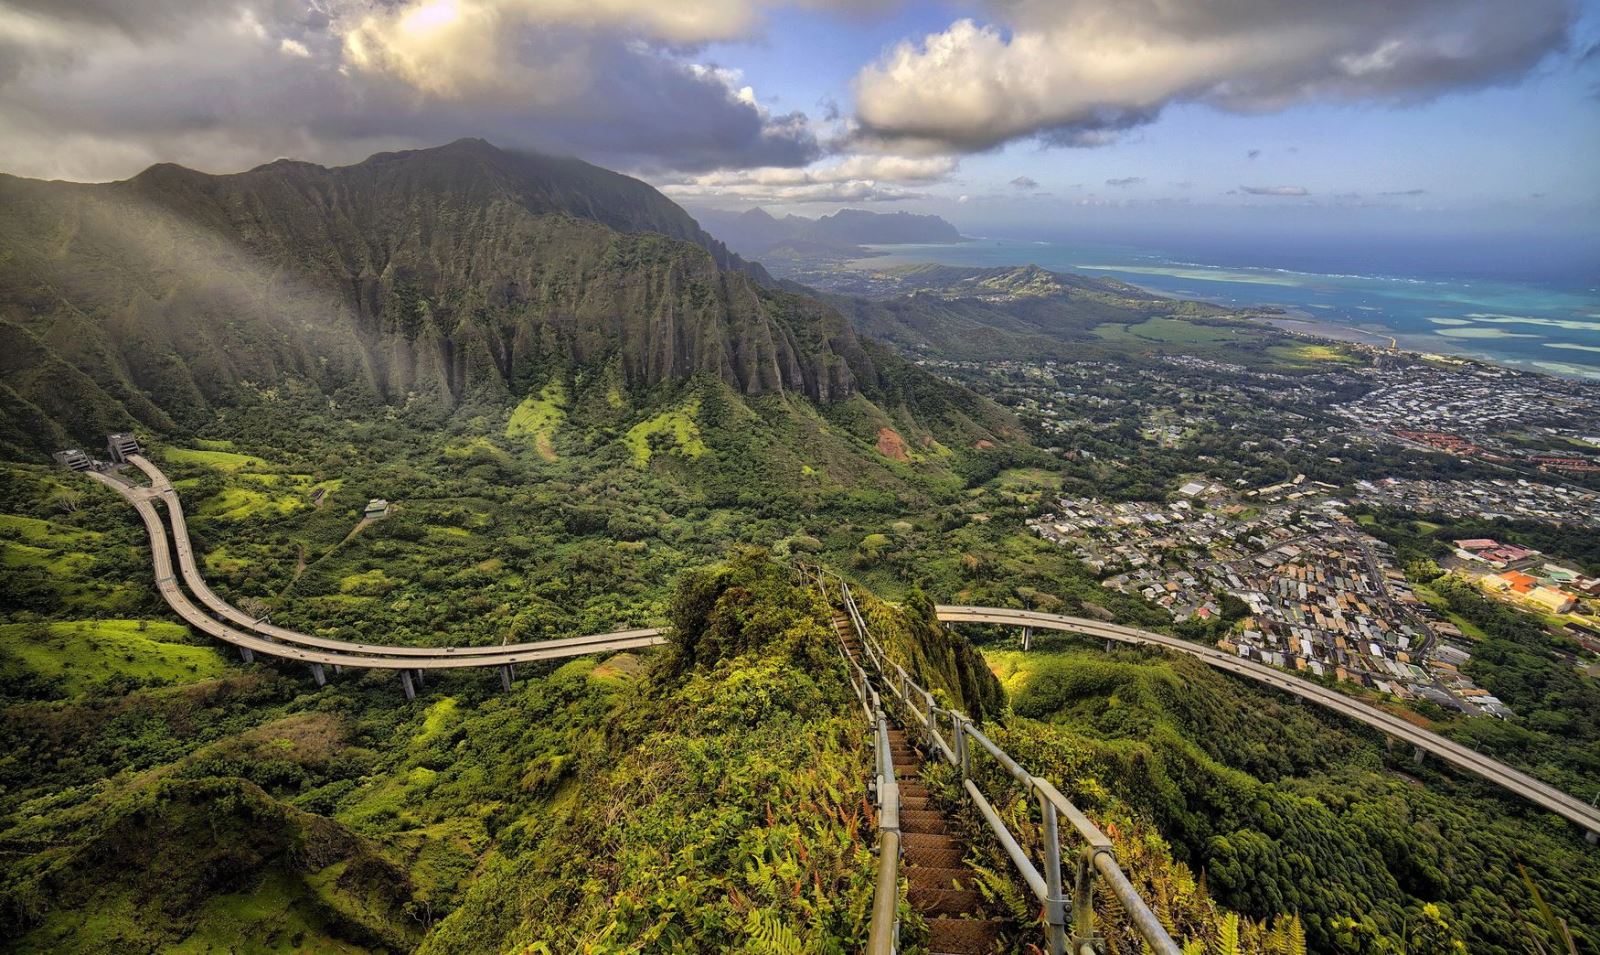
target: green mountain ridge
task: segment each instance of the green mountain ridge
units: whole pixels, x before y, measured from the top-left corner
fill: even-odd
[[[776,288],[762,269],[731,254],[675,205],[644,183],[574,160],[503,152],[481,141],[465,140],[435,149],[379,154],[357,165],[331,169],[286,159],[236,175],[214,176],[163,163],[125,182],[89,185],[0,178],[0,403],[5,412],[0,445],[34,452],[134,424],[162,432],[203,422],[241,388],[272,389],[290,381],[307,382],[337,400],[431,401],[450,408],[524,395],[556,364],[616,367],[626,388],[639,392],[699,374],[715,376],[746,397],[791,392],[822,403],[882,395],[909,380],[897,357],[866,345],[837,311],[811,298]],[[1004,415],[989,407],[970,414],[1004,424]]]

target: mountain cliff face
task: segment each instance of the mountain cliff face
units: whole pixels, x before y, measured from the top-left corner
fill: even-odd
[[[42,447],[133,423],[159,429],[201,419],[234,388],[304,381],[331,394],[397,402],[421,397],[451,404],[521,394],[551,362],[615,364],[628,387],[640,389],[698,374],[715,375],[741,394],[796,393],[826,403],[878,388],[886,354],[869,354],[834,308],[775,288],[761,267],[744,262],[703,231],[688,214],[642,182],[574,160],[506,153],[482,141],[467,140],[434,149],[376,155],[357,165],[332,169],[285,159],[241,174],[217,176],[161,164],[125,182],[90,185],[0,178],[0,444]]]

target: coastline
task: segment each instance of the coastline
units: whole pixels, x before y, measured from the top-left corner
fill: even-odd
[[[1600,304],[1584,299],[1529,303],[1509,299],[1512,294],[1552,294],[1545,290],[1467,281],[1457,295],[1394,293],[1390,287],[1397,281],[1444,287],[1442,280],[1428,283],[1391,276],[1335,275],[1295,271],[1294,276],[1318,282],[1237,282],[1219,274],[1204,279],[1219,283],[1216,289],[1196,289],[1199,280],[1175,283],[1159,277],[1168,271],[1165,266],[1136,268],[1096,260],[1102,253],[1073,244],[965,237],[970,241],[957,246],[882,245],[871,248],[872,256],[843,263],[844,269],[870,275],[896,265],[926,263],[979,268],[1016,267],[1030,262],[1059,273],[1112,278],[1168,300],[1206,302],[1264,322],[1283,332],[1382,350],[1395,349],[1426,356],[1454,359],[1575,381],[1600,382],[1600,365],[1579,356],[1581,351],[1596,351],[1591,338],[1574,337],[1600,330]],[[1211,272],[1221,268],[1191,263],[1181,266]],[[1368,290],[1350,285],[1368,281],[1380,284]],[[1323,309],[1337,309],[1338,319],[1321,315]]]

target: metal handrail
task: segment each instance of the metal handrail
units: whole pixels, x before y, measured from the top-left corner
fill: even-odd
[[[896,955],[899,948],[899,866],[902,848],[900,825],[900,796],[889,736],[889,720],[870,675],[851,655],[840,637],[838,649],[845,662],[851,683],[872,729],[874,752],[874,790],[877,816],[879,858],[866,950],[869,955]],[[881,648],[868,645],[864,624],[841,579],[841,594],[852,618],[852,624],[862,641],[863,651],[880,672],[879,656]],[[829,599],[827,580],[822,568],[799,564],[802,574],[815,573],[815,581],[825,600]]]
[[[817,578],[826,596],[826,576],[834,577],[850,618],[868,658],[883,678],[884,685],[922,730],[930,745],[961,771],[963,787],[994,836],[1044,908],[1048,951],[1053,955],[1090,955],[1103,949],[1095,929],[1092,902],[1092,879],[1099,874],[1127,913],[1134,927],[1156,955],[1181,955],[1181,950],[1121,869],[1110,838],[1048,780],[1032,775],[957,710],[938,706],[931,692],[915,682],[902,666],[889,662],[867,627],[847,582],[837,573],[816,566]],[[1040,871],[970,775],[971,742],[988,754],[1039,803],[1045,857]],[[1085,844],[1075,867],[1071,900],[1066,897],[1063,880],[1059,821],[1063,816]],[[949,721],[951,740],[946,740],[940,731],[941,719]]]

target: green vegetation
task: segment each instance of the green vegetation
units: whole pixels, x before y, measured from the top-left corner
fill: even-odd
[[[670,622],[672,645],[648,654],[522,666],[508,694],[491,672],[431,673],[422,697],[406,703],[392,673],[347,671],[316,689],[299,666],[266,660],[245,667],[166,621],[139,520],[116,494],[38,463],[0,464],[0,704],[10,746],[0,757],[0,935],[17,951],[623,952],[858,951],[871,887],[865,734],[819,598],[796,583],[783,559],[803,554],[861,580],[863,608],[890,654],[947,701],[988,720],[1001,744],[1069,791],[1111,831],[1131,874],[1196,951],[1386,950],[1460,938],[1486,950],[1518,946],[1536,889],[1588,944],[1600,891],[1593,862],[1565,826],[1468,780],[1398,777],[1380,743],[1183,661],[1067,652],[1016,659],[995,648],[1014,711],[976,646],[933,620],[932,600],[1020,606],[1167,628],[1163,611],[1116,592],[1022,524],[1057,487],[1160,497],[1205,457],[1256,483],[1304,472],[1336,482],[1405,464],[1422,477],[1475,467],[1445,458],[1278,442],[1248,402],[1213,400],[1192,380],[1171,393],[1201,411],[1167,446],[1142,437],[1153,393],[1104,375],[1072,460],[1030,446],[1012,413],[857,336],[851,322],[918,348],[1152,362],[1188,353],[1314,379],[1330,357],[1213,306],[1163,300],[1122,283],[1024,270],[906,270],[914,301],[827,303],[773,286],[644,184],[581,164],[465,142],[339,171],[282,162],[230,178],[159,166],[127,189],[0,180],[0,235],[26,254],[0,258],[0,453],[36,463],[40,452],[136,425],[183,492],[193,540],[219,594],[254,613],[329,637],[420,646],[475,646]],[[1566,780],[1589,778],[1592,766],[1557,745],[1563,734],[1593,748],[1593,697],[1555,674],[1553,649],[1439,584],[1436,596],[1484,636],[1480,678],[1528,716],[1488,742]],[[976,858],[994,907],[1034,922],[1002,858]],[[1138,951],[1112,904],[1099,898],[1113,952]],[[1328,418],[1310,399],[1293,409],[1311,434]],[[366,500],[395,501],[391,517],[362,523]],[[438,223],[440,242],[416,243],[415,221]],[[380,276],[366,267],[373,242],[390,251]],[[1032,841],[1019,801],[1000,804]],[[260,382],[239,368],[287,370]],[[956,805],[953,779],[929,780]],[[1510,875],[1520,852],[1533,882]]]
[[[745,557],[731,566],[687,576],[672,603],[679,638],[649,676],[613,686],[612,704],[598,731],[578,752],[531,762],[522,786],[552,795],[546,808],[507,820],[501,843],[524,848],[516,857],[493,857],[460,906],[423,945],[422,952],[650,950],[654,951],[761,950],[764,940],[793,939],[794,950],[841,953],[859,950],[871,893],[870,856],[860,835],[872,828],[861,799],[860,772],[868,761],[859,719],[820,604],[811,592],[796,589],[784,567]]]
[[[664,445],[674,453],[693,458],[703,455],[707,449],[695,420],[699,412],[699,400],[692,399],[680,407],[664,411],[628,430],[623,439],[630,452],[634,466],[645,467],[649,462],[655,449]]]
[[[111,681],[157,685],[181,683],[216,678],[227,668],[214,647],[193,645],[187,627],[159,620],[94,620],[0,625],[0,679],[8,686],[23,681],[41,681],[56,684],[61,695],[76,695]]]
[[[247,469],[262,471],[271,471],[271,466],[267,461],[259,457],[224,450],[204,449],[165,448],[163,454],[163,460],[178,465],[194,465],[232,473]],[[232,447],[232,442],[212,442],[213,445]]]
[[[1096,336],[1108,342],[1124,343],[1145,342],[1149,343],[1194,345],[1236,341],[1252,337],[1253,329],[1215,325],[1158,317],[1133,325],[1111,323],[1094,328]]]
[[[1600,683],[1581,675],[1570,662],[1577,645],[1547,632],[1534,617],[1485,596],[1466,581],[1449,575],[1432,580],[1431,589],[1445,600],[1449,611],[1480,635],[1465,670],[1475,681],[1508,704],[1517,716],[1511,720],[1478,719],[1465,721],[1450,733],[1453,737],[1581,796],[1600,792]]]
[[[553,462],[557,457],[553,442],[554,433],[565,417],[564,409],[567,399],[565,384],[558,379],[554,379],[545,385],[538,396],[529,395],[513,410],[505,430],[506,437],[528,436],[532,438],[535,447],[541,457]]]
[[[1522,950],[1543,935],[1520,916],[1533,905],[1516,868],[1525,865],[1542,895],[1567,916],[1581,947],[1600,918],[1600,862],[1571,828],[1470,779],[1410,766],[1405,753],[1390,754],[1382,740],[1277,696],[1228,678],[1195,661],[1170,659],[1145,651],[1074,650],[1065,638],[1048,638],[1060,649],[1050,652],[988,654],[1012,695],[1016,716],[994,734],[997,741],[1033,771],[1056,780],[1067,795],[1093,812],[1115,814],[1123,801],[1170,840],[1175,856],[1201,872],[1217,902],[1256,918],[1298,912],[1312,951],[1409,951],[1418,924],[1448,923],[1448,937],[1463,940],[1469,950]]]

